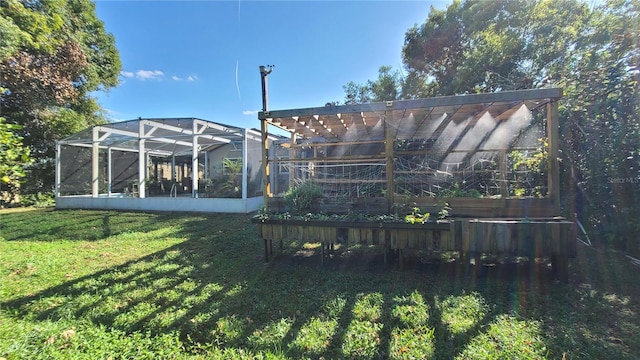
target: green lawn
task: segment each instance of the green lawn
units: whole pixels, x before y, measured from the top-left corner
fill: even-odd
[[[52,358],[115,359],[145,358],[284,359],[450,359],[561,359],[565,353],[567,359],[637,359],[640,353],[640,286],[637,274],[639,269],[618,253],[579,246],[577,259],[571,261],[569,285],[549,281],[548,269],[541,265],[531,272],[526,267],[505,264],[486,268],[479,274],[461,271],[451,264],[411,266],[404,272],[376,267],[380,257],[369,249],[353,249],[349,258],[335,257],[320,268],[319,249],[307,243],[285,248],[285,254],[267,265],[262,261],[263,245],[246,215],[161,214],[96,211],[59,211],[41,209],[33,210],[0,210],[0,359],[48,359]]]

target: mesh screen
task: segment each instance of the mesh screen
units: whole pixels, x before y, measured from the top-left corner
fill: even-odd
[[[548,145],[544,139],[545,123],[542,114],[532,114],[524,106],[508,119],[495,119],[487,114],[479,118],[471,117],[458,123],[444,123],[444,118],[437,119],[432,126],[424,126],[432,130],[423,133],[413,132],[413,137],[394,140],[394,192],[399,195],[413,197],[473,197],[477,198],[526,197],[543,197],[547,195],[547,158]],[[294,183],[311,180],[323,187],[325,196],[335,198],[384,196],[387,190],[387,164],[384,140],[359,141],[355,139],[340,143],[328,143],[319,138],[294,145],[291,152],[287,144],[276,144],[270,154],[272,169],[277,168],[272,179],[272,189],[282,190],[283,184]],[[403,133],[402,123],[390,123],[390,130],[397,134]]]

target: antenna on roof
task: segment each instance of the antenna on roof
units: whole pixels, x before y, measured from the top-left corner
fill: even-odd
[[[259,66],[261,76],[262,90],[262,95],[263,111],[266,112],[268,111],[268,94],[267,77],[272,71],[275,66],[276,65],[268,65],[264,66]]]

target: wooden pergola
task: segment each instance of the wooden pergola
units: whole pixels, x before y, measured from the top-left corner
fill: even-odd
[[[264,198],[268,211],[288,211],[277,191],[272,191],[270,170],[278,168],[280,162],[289,163],[303,181],[311,180],[324,186],[373,186],[375,190],[372,196],[360,196],[360,187],[353,198],[340,193],[330,211],[392,214],[394,209],[410,204],[435,215],[443,202],[451,208],[446,219],[417,224],[355,221],[255,220],[259,233],[265,244],[265,258],[272,254],[272,241],[294,241],[321,242],[321,261],[334,243],[378,245],[384,249],[385,262],[390,250],[397,250],[400,269],[404,251],[458,251],[460,264],[468,264],[471,256],[477,266],[482,263],[482,254],[500,254],[526,256],[533,265],[535,258],[550,258],[554,273],[563,281],[568,280],[568,259],[575,256],[575,228],[570,209],[562,216],[560,207],[558,102],[562,96],[562,89],[550,88],[482,94],[462,95],[350,105],[267,111],[259,112],[262,129],[262,155]],[[489,169],[479,169],[479,179],[489,173],[493,176],[481,197],[444,191],[435,192],[425,191],[442,172],[446,186],[462,179],[476,179],[476,163],[491,162]],[[523,171],[513,156],[543,157],[535,171],[535,186],[546,191],[525,195],[516,191],[517,171]],[[289,144],[270,143],[264,135],[270,125],[291,133]],[[522,135],[532,129],[544,141],[540,147],[532,149]],[[351,169],[368,166],[375,167],[374,176],[353,179]],[[441,171],[443,163],[447,166],[456,162],[462,166],[462,171]],[[342,166],[347,177],[329,171]],[[323,205],[327,204],[327,188],[323,187]],[[289,169],[290,186],[294,186],[293,171]],[[324,167],[324,175],[318,176],[316,167]],[[357,149],[352,152],[335,151],[342,148]],[[282,156],[282,149],[288,149],[289,157]],[[456,161],[445,161],[449,156]]]
[[[270,164],[277,160],[269,157],[269,144],[264,137],[270,125],[291,133],[291,150],[303,139],[322,139],[322,146],[337,146],[380,142],[384,143],[384,152],[377,155],[386,161],[386,189],[394,189],[394,159],[398,155],[394,148],[394,141],[412,139],[436,140],[450,125],[466,122],[466,126],[445,152],[450,153],[464,137],[471,135],[471,130],[480,118],[488,114],[497,121],[495,127],[482,138],[473,149],[466,149],[468,158],[485,144],[491,132],[496,130],[502,122],[510,119],[512,115],[524,108],[529,111],[546,111],[546,135],[548,143],[548,160],[547,192],[544,198],[517,199],[503,196],[499,199],[450,199],[453,208],[459,211],[458,215],[469,216],[485,215],[504,217],[535,216],[560,216],[558,145],[559,138],[558,101],[562,96],[562,88],[550,88],[482,94],[461,95],[419,99],[390,101],[364,104],[267,111],[260,112],[258,116],[262,126],[263,142],[262,162],[264,174],[264,188],[265,204],[269,204],[269,198],[274,197],[270,183]],[[388,211],[396,201],[395,191],[386,191]],[[436,203],[433,198],[412,199],[420,205],[428,206]],[[308,161],[325,161],[329,160],[349,162],[350,158],[325,159],[304,158]],[[434,128],[433,120],[439,120],[439,125]],[[353,138],[352,133],[358,133],[357,139]]]

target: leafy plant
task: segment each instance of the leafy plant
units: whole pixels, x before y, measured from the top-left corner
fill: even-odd
[[[475,189],[467,189],[461,188],[460,183],[456,182],[451,189],[445,189],[439,192],[437,196],[440,197],[461,197],[478,198],[482,198],[482,193]],[[461,184],[465,184],[464,180]]]
[[[437,201],[439,202],[435,205],[439,208],[438,213],[438,220],[442,220],[446,219],[449,215],[451,208],[447,202],[443,201]]]
[[[283,196],[285,203],[293,215],[300,215],[314,212],[317,206],[317,200],[323,196],[323,188],[310,181],[305,181],[289,189]]]
[[[427,212],[423,213],[419,207],[414,207],[411,212],[411,213],[405,216],[405,222],[413,224],[417,223],[419,224],[423,224],[428,221],[430,217],[430,213]]]
[[[524,151],[511,151],[508,156],[510,161],[514,180],[514,184],[511,190],[512,195],[517,197],[530,196],[543,197],[541,184],[543,176],[546,170],[548,153],[547,150],[549,145],[546,138],[538,138],[539,146],[532,155]]]

